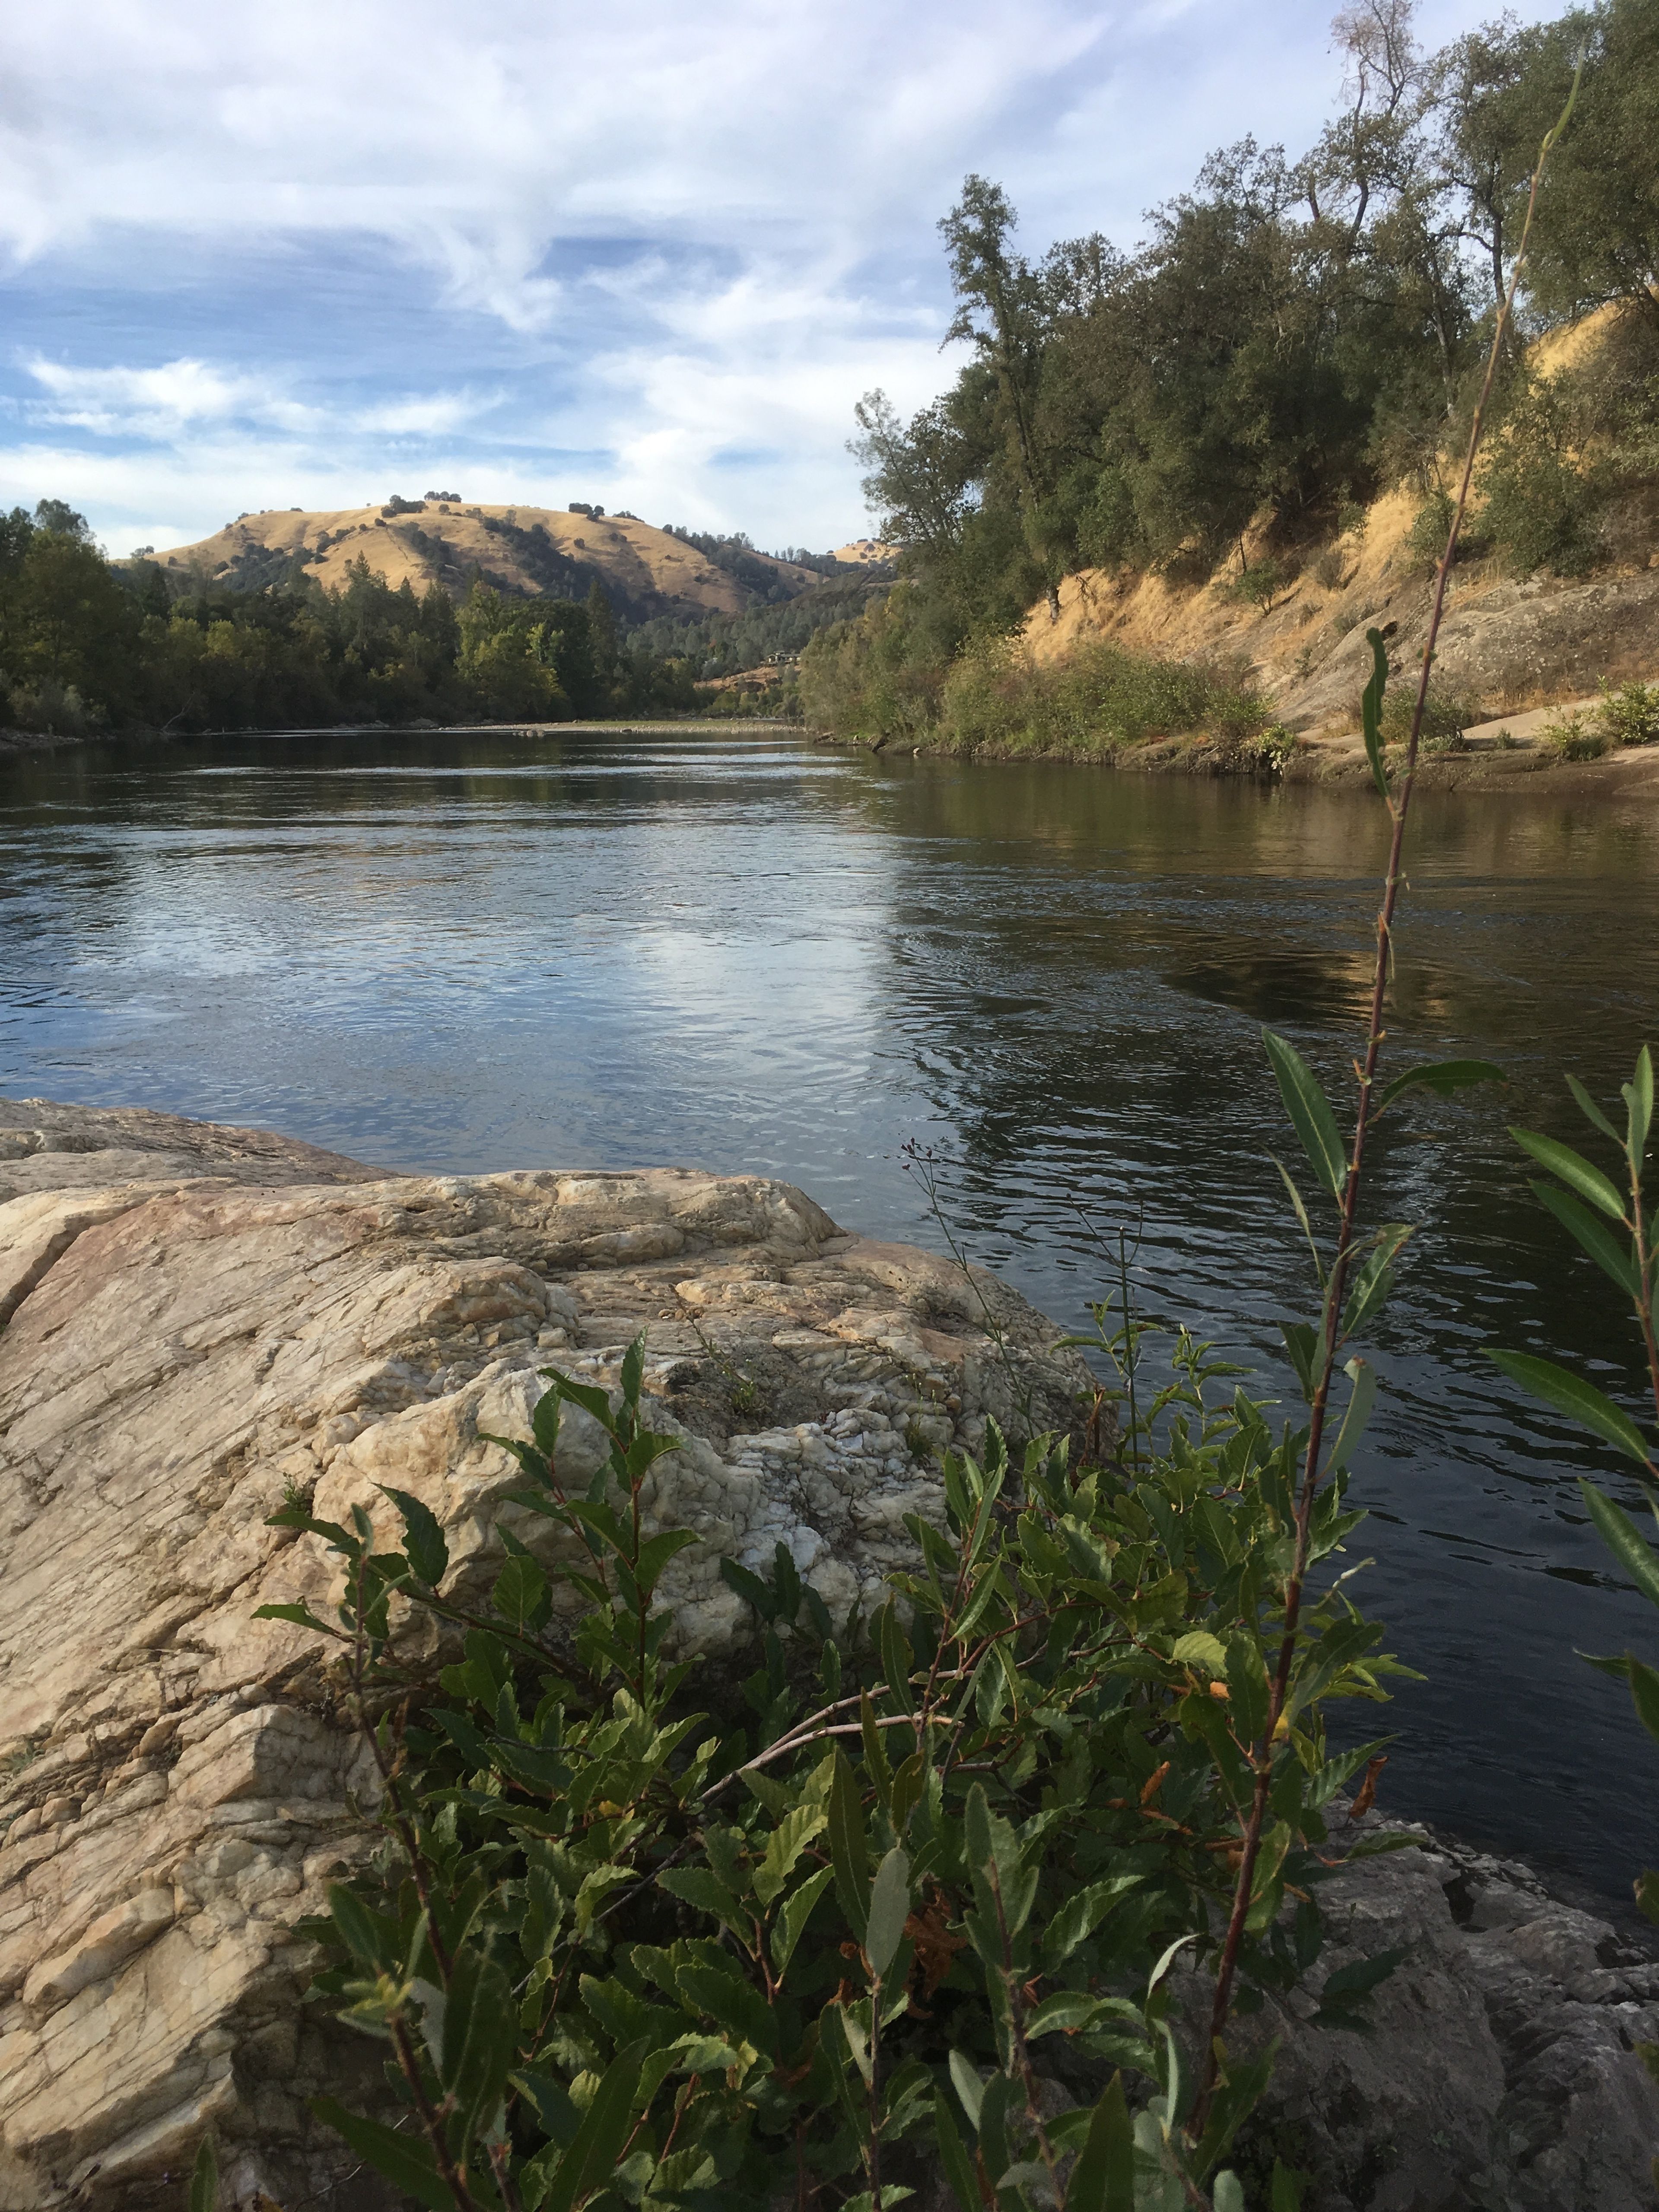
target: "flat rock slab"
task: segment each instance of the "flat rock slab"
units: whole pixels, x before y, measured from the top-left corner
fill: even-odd
[[[664,1587],[684,1645],[719,1655],[747,1638],[745,1613],[718,1573],[722,1555],[764,1569],[780,1542],[840,1618],[913,1554],[903,1516],[943,1517],[935,1448],[981,1443],[988,1414],[1015,1430],[1071,1425],[1091,1378],[1048,1322],[994,1279],[911,1248],[847,1235],[805,1194],[780,1182],[676,1171],[397,1178],[264,1133],[24,1100],[0,1112],[0,2207],[175,2208],[195,2143],[210,2122],[222,2142],[228,2204],[382,2202],[306,2113],[307,2096],[374,2074],[376,2051],[300,2006],[309,1960],[289,1930],[363,1841],[347,1800],[368,1782],[356,1741],[331,1722],[313,1638],[251,1616],[264,1602],[332,1599],[335,1577],[319,1543],[264,1526],[284,1497],[309,1493],[324,1519],[360,1503],[393,1535],[380,1483],[418,1494],[445,1523],[458,1583],[494,1574],[501,1520],[544,1548],[548,1524],[501,1503],[520,1470],[482,1431],[524,1436],[550,1362],[612,1386],[623,1347],[644,1328],[653,1423],[683,1440],[656,1469],[649,1518],[699,1533]],[[572,1477],[599,1465],[597,1425],[568,1413],[561,1466]]]

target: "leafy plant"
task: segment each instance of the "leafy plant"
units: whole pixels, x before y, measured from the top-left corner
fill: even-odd
[[[1632,1080],[1621,1087],[1626,1123],[1622,1134],[1575,1078],[1567,1078],[1573,1097],[1589,1122],[1617,1148],[1618,1167],[1612,1177],[1571,1146],[1534,1131],[1513,1127],[1510,1134],[1552,1180],[1532,1183],[1534,1194],[1629,1301],[1659,1419],[1659,1212],[1645,1203],[1644,1178],[1655,1106],[1652,1054],[1645,1044],[1638,1054]],[[1533,1355],[1489,1348],[1488,1356],[1506,1376],[1615,1449],[1635,1468],[1656,1518],[1659,1521],[1659,1457],[1633,1419],[1606,1394],[1572,1370]],[[1621,1507],[1589,1481],[1579,1484],[1590,1517],[1603,1541],[1643,1597],[1659,1607],[1659,1558]],[[1638,1715],[1650,1732],[1659,1739],[1659,1672],[1629,1652],[1590,1662],[1628,1683]],[[1659,1872],[1649,1869],[1636,1881],[1637,1901],[1648,1918],[1659,1923]]]
[[[1641,745],[1659,741],[1659,685],[1631,679],[1615,689],[1602,682],[1601,702],[1595,711],[1595,719],[1602,734],[1615,746]]]
[[[660,1577],[691,1534],[647,1527],[649,1470],[677,1443],[645,1425],[642,1338],[623,1359],[618,1395],[554,1373],[526,1440],[501,1439],[526,1478],[517,1497],[576,1561],[549,1567],[512,1537],[485,1613],[454,1600],[442,1528],[417,1498],[389,1490],[401,1547],[385,1550],[361,1506],[348,1529],[288,1506],[272,1521],[323,1538],[346,1569],[337,1628],[298,1607],[266,1608],[340,1639],[343,1670],[383,1777],[382,1849],[371,1873],[330,1890],[319,1987],[354,2025],[387,2041],[404,2128],[319,2100],[316,2109],[373,2165],[424,2205],[454,2207],[772,2204],[781,2189],[868,2211],[898,2201],[935,2155],[969,2212],[987,2173],[1006,2207],[1117,2206],[1243,2203],[1222,2161],[1272,2063],[1237,2066],[1197,2125],[1172,1995],[1181,1954],[1211,1944],[1255,1778],[1280,1565],[1292,1540],[1297,1434],[1276,1435],[1205,1346],[1178,1337],[1170,1377],[1141,1413],[1133,1380],[1146,1328],[1098,1309],[1095,1342],[1116,1363],[1126,1417],[1109,1463],[1073,1468],[1065,1447],[1038,1438],[1017,1466],[993,1426],[983,1462],[944,1455],[942,1524],[910,1517],[918,1561],[866,1627],[834,1626],[781,1546],[770,1578],[722,1563],[758,1618],[762,1663],[744,1684],[742,1729],[689,1705],[696,1662],[672,1656]],[[1325,1813],[1376,1748],[1330,1749],[1323,1711],[1333,1697],[1379,1698],[1390,1668],[1338,1577],[1305,1606],[1288,1698],[1270,1753],[1273,1841],[1257,1871],[1238,1960],[1247,2002],[1289,1987],[1319,1954],[1317,1887],[1334,1861]],[[561,1484],[557,1435],[565,1404],[590,1413],[609,1437],[609,1463],[578,1496]],[[434,1682],[407,1673],[398,1655],[404,1622],[434,1616],[455,1649]],[[1332,1559],[1354,1525],[1339,1467],[1309,1525],[1309,1563]],[[565,1579],[587,1607],[569,1645],[553,1635],[552,1582]],[[1051,2088],[1093,2075],[1097,2094],[1056,2113]]]
[[[1582,714],[1571,714],[1553,718],[1539,729],[1540,742],[1559,759],[1569,763],[1601,758],[1610,748],[1610,739],[1602,729],[1591,725]]]

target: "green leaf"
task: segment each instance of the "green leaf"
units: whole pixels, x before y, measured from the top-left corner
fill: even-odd
[[[556,1370],[548,1370],[561,1398],[577,1406],[590,1414],[608,1434],[614,1434],[613,1417],[609,1394],[602,1386],[580,1383]]]
[[[1357,2024],[1356,2015],[1370,1992],[1394,1972],[1407,1954],[1405,1948],[1396,1947],[1338,1969],[1328,1977],[1321,1993],[1320,2005],[1313,2021],[1317,2026],[1351,2027]]]
[[[1329,1471],[1351,1468],[1352,1456],[1368,1424],[1378,1390],[1376,1371],[1365,1360],[1356,1358],[1345,1363],[1345,1371],[1352,1380],[1352,1390],[1328,1468]]]
[[[446,1994],[438,2072],[454,2103],[460,2142],[466,2144],[489,2126],[504,2095],[508,2074],[516,2059],[518,2021],[510,1981],[501,1966],[475,1946],[463,1945],[455,1956]]]
[[[1357,1273],[1342,1319],[1340,1336],[1344,1339],[1358,1332],[1370,1317],[1385,1304],[1392,1282],[1392,1261],[1414,1231],[1410,1224],[1395,1223],[1386,1224],[1377,1232],[1373,1245]]]
[[[1624,1140],[1607,1117],[1596,1104],[1584,1086],[1577,1077],[1568,1073],[1565,1079],[1574,1099],[1588,1119],[1616,1145],[1622,1145]]]
[[[946,2179],[961,2212],[985,2212],[974,2171],[943,2093],[936,2093],[934,2101],[935,2131]]]
[[[556,1455],[562,1398],[556,1383],[542,1395],[532,1412],[532,1425],[534,1442],[550,1466]]]
[[[539,1626],[546,1617],[549,1593],[546,1576],[536,1560],[527,1555],[511,1556],[506,1560],[494,1586],[491,1599],[496,1611],[519,1630]]]
[[[872,1886],[863,1948],[872,1974],[878,1980],[884,1978],[898,1949],[910,1908],[909,1863],[904,1850],[896,1846],[886,1853],[878,1869]]]
[[[861,1797],[850,1765],[838,1745],[836,1753],[829,1807],[829,1829],[832,1864],[838,1898],[847,1919],[862,1946],[867,1924],[868,1861]]]
[[[1540,1358],[1487,1348],[1486,1356],[1510,1379],[1645,1467],[1650,1460],[1640,1434],[1630,1419],[1598,1389],[1569,1370]]]
[[[1241,1629],[1230,1637],[1227,1673],[1234,1731],[1241,1743],[1256,1743],[1266,1731],[1270,1702],[1270,1686],[1265,1662],[1255,1637]]]
[[[1134,2139],[1120,2072],[1114,2076],[1095,2106],[1084,2146],[1078,2156],[1066,2197],[1066,2212],[1135,2212]]]
[[[1170,1656],[1175,1662],[1196,1666],[1214,1679],[1223,1674],[1226,1663],[1226,1652],[1219,1639],[1210,1631],[1196,1630],[1186,1632],[1176,1640]]]
[[[1630,1248],[1608,1231],[1598,1218],[1559,1186],[1535,1182],[1529,1186],[1538,1200],[1558,1218],[1593,1260],[1628,1295],[1639,1302],[1643,1295],[1641,1283]]]
[[[1054,2032],[1074,2033],[1092,2024],[1102,2013],[1115,2003],[1113,1999],[1093,1996],[1085,1990],[1062,1990],[1048,1997],[1026,2017],[1024,2032],[1028,2042]]]
[[[683,1550],[702,1540],[690,1529],[673,1528],[647,1539],[641,1544],[636,1560],[631,1564],[634,1575],[643,1593],[649,1596],[665,1566]]]
[[[827,1825],[828,1814],[822,1807],[798,1806],[785,1815],[769,1836],[763,1860],[754,1876],[754,1892],[763,1905],[769,1906],[784,1888],[805,1844]]]
[[[188,2212],[218,2212],[219,2181],[216,2157],[211,2136],[204,2135],[195,2160],[188,2197]]]
[[[409,1492],[384,1486],[376,1486],[398,1508],[405,1526],[404,1553],[416,1577],[429,1588],[436,1588],[441,1582],[448,1566],[447,1547],[441,1526],[428,1508]]]
[[[1272,1156],[1289,1197],[1295,1215],[1301,1227],[1308,1245],[1322,1293],[1326,1286],[1325,1273],[1304,1201],[1299,1190],[1281,1161],[1275,1156]]]
[[[1509,1132],[1513,1139],[1548,1170],[1613,1219],[1623,1220],[1623,1203],[1617,1189],[1605,1175],[1569,1146],[1541,1134],[1511,1126]]]
[[[641,2063],[649,2048],[649,2038],[641,2038],[618,2051],[604,2074],[574,2142],[560,2159],[541,2205],[541,2212],[568,2212],[607,2182],[629,2130],[633,2093]]]
[[[1372,1120],[1381,1115],[1396,1098],[1413,1088],[1427,1087],[1442,1097],[1449,1097],[1461,1089],[1488,1082],[1507,1083],[1507,1079],[1498,1064],[1468,1058],[1419,1066],[1395,1077],[1384,1088],[1371,1112]]]
[[[772,1929],[771,1944],[774,1965],[781,1982],[812,1911],[833,1877],[832,1869],[825,1868],[811,1875],[785,1901]]]
[[[1301,2212],[1304,2175],[1285,2166],[1275,2157],[1271,2182],[1271,2212]]]
[[[354,2151],[396,2187],[432,2212],[454,2212],[455,2198],[438,2172],[431,2150],[422,2138],[398,2133],[377,2122],[352,2112],[328,2096],[311,2100],[312,2112],[345,2139]]]
[[[1373,655],[1372,672],[1362,696],[1362,728],[1364,748],[1376,787],[1387,803],[1389,797],[1386,770],[1383,764],[1380,729],[1381,713],[1389,673],[1386,649],[1382,633],[1376,627],[1367,629],[1366,639]]]
[[[256,1608],[251,1617],[256,1620],[279,1620],[289,1621],[325,1635],[339,1638],[342,1632],[320,1621],[312,1613],[307,1601],[292,1604],[270,1604]]]
[[[329,1883],[326,1893],[329,1912],[343,1943],[356,1960],[378,1969],[399,1964],[396,1946],[389,1947],[385,1925],[351,1889],[341,1883]]]
[[[984,2092],[984,2085],[972,2061],[960,2051],[953,2049],[949,2056],[949,2069],[952,2083],[965,2114],[977,2134]]]
[[[1620,1086],[1627,1107],[1628,1124],[1627,1149],[1629,1159],[1639,1164],[1645,1154],[1654,1109],[1654,1075],[1650,1048],[1644,1044],[1638,1053],[1634,1084]]]
[[[763,1620],[769,1624],[776,1620],[777,1606],[774,1594],[763,1579],[732,1559],[722,1558],[719,1564],[720,1573],[728,1587],[746,1601]]]
[[[1243,2187],[1236,2173],[1228,2170],[1216,2174],[1212,2191],[1213,2212],[1246,2212],[1246,2201]]]
[[[624,1354],[620,1372],[621,1389],[624,1402],[630,1407],[638,1403],[643,1376],[647,1331],[641,1329],[629,1344]]]
[[[1332,1108],[1310,1067],[1291,1044],[1275,1033],[1265,1029],[1261,1033],[1287,1111],[1305,1152],[1320,1181],[1334,1197],[1340,1196],[1347,1167],[1346,1152]]]
[[[1659,1554],[1650,1547],[1623,1510],[1582,1478],[1579,1486],[1588,1511],[1604,1543],[1649,1602],[1659,1607]]]
[[[1141,1884],[1146,1877],[1137,1874],[1114,1877],[1091,1884],[1066,1899],[1050,1918],[1043,1933],[1042,1953],[1045,1969],[1051,1972],[1065,1961],[1120,1899]],[[1213,1638],[1205,1638],[1215,1646],[1217,1674],[1224,1662],[1220,1644]]]
[[[1315,1395],[1316,1381],[1315,1365],[1320,1335],[1311,1325],[1301,1322],[1282,1322],[1279,1328],[1305,1400],[1310,1403]]]

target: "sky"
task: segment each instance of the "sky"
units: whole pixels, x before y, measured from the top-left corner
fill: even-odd
[[[1206,150],[1249,133],[1297,154],[1315,137],[1340,81],[1322,0],[495,0],[488,9],[425,0],[232,0],[187,8],[156,0],[33,0],[0,27],[0,507],[62,497],[86,514],[112,554],[191,543],[245,510],[343,507],[441,489],[471,501],[565,507],[577,498],[706,530],[745,530],[759,546],[829,549],[870,529],[848,441],[859,396],[879,386],[908,413],[951,380],[950,293],[935,228],[970,170],[1000,180],[1016,202],[1026,249],[1097,228],[1131,247],[1150,205],[1187,185]],[[1422,0],[1419,33],[1433,46],[1498,11],[1474,0]]]

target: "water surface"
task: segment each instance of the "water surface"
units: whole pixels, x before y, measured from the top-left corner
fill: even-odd
[[[951,1219],[970,1249],[1067,1322],[1103,1285],[1099,1233],[1123,1224],[1139,1237],[1138,1297],[1194,1322],[1283,1394],[1275,1320],[1310,1303],[1271,1155],[1293,1146],[1257,1042],[1260,1024],[1279,1025],[1339,1085],[1363,1023],[1384,821],[1364,794],[1140,778],[1089,768],[877,760],[770,737],[689,730],[270,738],[71,750],[0,765],[0,1090],[264,1125],[390,1166],[465,1172],[514,1167],[680,1164],[778,1174],[803,1184],[846,1224],[939,1244],[902,1146],[933,1146]],[[1424,1224],[1375,1351],[1389,1393],[1359,1470],[1370,1604],[1426,1681],[1399,1694],[1384,1802],[1557,1863],[1615,1893],[1651,1852],[1659,1753],[1628,1717],[1622,1692],[1572,1654],[1656,1644],[1653,1615],[1610,1572],[1575,1487],[1596,1455],[1505,1387],[1480,1356],[1486,1341],[1565,1354],[1622,1392],[1636,1377],[1614,1295],[1531,1201],[1505,1121],[1575,1134],[1559,1070],[1612,1094],[1659,1011],[1659,869],[1650,805],[1504,793],[1418,801],[1389,1051],[1495,1058],[1510,1088],[1389,1116],[1370,1212]]]

